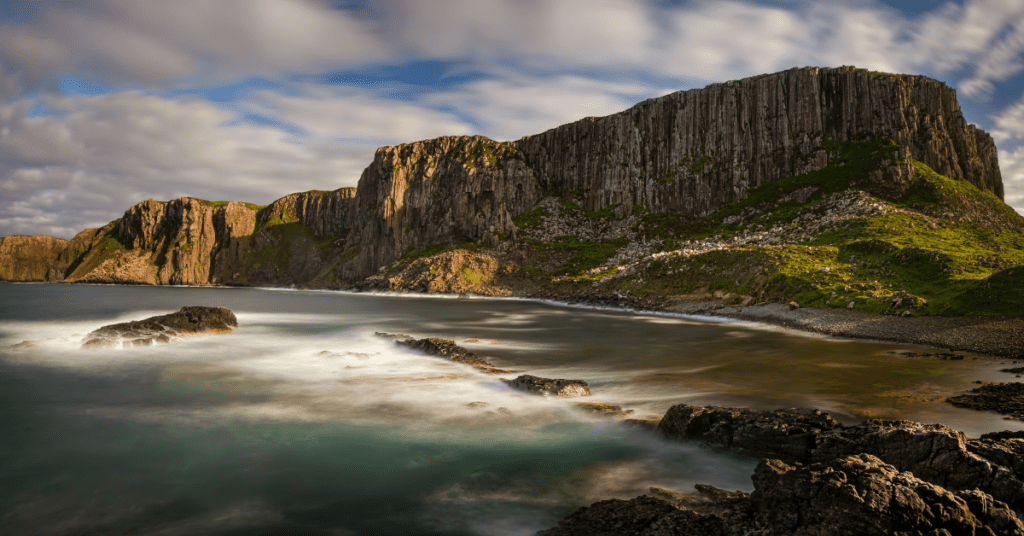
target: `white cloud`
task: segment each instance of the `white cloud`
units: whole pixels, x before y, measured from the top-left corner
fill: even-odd
[[[368,145],[374,147],[448,135],[466,135],[475,133],[473,127],[451,113],[442,112],[410,102],[381,97],[369,90],[344,86],[330,86],[310,84],[298,84],[288,88],[287,92],[264,90],[252,92],[243,98],[240,109],[256,114],[271,117],[299,128],[314,139],[323,141],[340,140],[350,145]]]
[[[1019,213],[1024,215],[1024,144],[1011,150],[999,150],[1000,167],[1004,186],[1004,201]]]
[[[393,51],[375,36],[373,26],[344,11],[332,8],[326,0],[180,0],[174,1],[98,0],[90,2],[44,4],[28,23],[0,25],[0,69],[6,81],[2,88],[8,96],[37,87],[62,72],[71,72],[114,85],[160,87],[233,80],[237,77],[313,71],[354,65],[387,58]]]
[[[1024,95],[1021,100],[1015,104],[1006,108],[998,115],[993,118],[993,127],[992,134],[995,139],[999,141],[1007,140],[1012,138],[1019,139],[1024,139]]]
[[[82,228],[100,225],[119,216],[127,207],[147,198],[167,199],[186,195],[212,199],[244,200],[264,203],[294,191],[352,186],[372,155],[372,150],[299,144],[282,132],[272,128],[232,123],[235,114],[199,100],[161,98],[132,91],[91,97],[47,97],[24,100],[1,106],[0,153],[0,187],[5,201],[0,207],[0,234],[41,233],[67,236]],[[28,117],[28,111],[42,103],[47,113],[40,117]]]
[[[517,76],[513,73],[504,72],[499,76],[467,84],[457,90],[429,95],[424,101],[432,105],[457,107],[475,119],[481,127],[480,133],[497,140],[509,140],[536,133],[589,116],[600,116],[622,111],[640,100],[664,93],[639,83],[617,82],[568,75],[551,78]]]

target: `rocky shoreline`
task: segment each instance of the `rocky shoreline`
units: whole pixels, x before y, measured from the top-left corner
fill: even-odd
[[[826,534],[843,535],[884,534],[950,536],[955,534],[1024,536],[1024,432],[1003,431],[972,438],[941,424],[924,424],[912,421],[871,419],[848,427],[819,409],[793,408],[770,411],[680,404],[671,407],[660,419],[622,421],[626,425],[643,425],[671,440],[690,441],[762,460],[752,476],[753,493],[731,492],[700,484],[690,493],[651,487],[650,493],[628,500],[610,499],[581,508],[537,536],[567,536],[634,535],[657,536],[813,535]],[[377,333],[404,346],[494,373],[494,366],[447,339],[425,339]],[[540,396],[565,397],[590,396],[586,381],[539,378],[522,374],[514,379],[502,379],[510,387]],[[948,402],[981,410],[993,409],[992,404],[1020,403],[1021,384],[989,384]],[[625,417],[629,412],[617,407],[608,416]],[[983,394],[996,389],[996,400],[984,400]],[[943,358],[958,359],[958,354],[942,354]],[[1002,386],[1014,386],[1008,394]]]
[[[601,501],[570,514],[555,527],[539,532],[539,536],[628,535],[720,536],[745,534],[774,535],[863,535],[867,534],[944,535],[1024,535],[1024,432],[1002,432],[971,439],[942,425],[926,425],[909,421],[869,420],[854,426],[843,426],[821,411],[806,409],[763,411],[738,408],[701,407],[682,404],[670,408],[657,428],[668,438],[700,442],[709,446],[763,458],[752,476],[755,489],[750,495],[698,485],[696,494],[651,488],[651,493],[633,499]]]

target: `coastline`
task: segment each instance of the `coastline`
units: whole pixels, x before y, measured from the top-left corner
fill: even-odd
[[[891,316],[839,309],[799,308],[791,309],[788,305],[776,303],[746,305],[726,304],[720,299],[695,300],[671,303],[647,303],[639,307],[597,299],[585,299],[512,293],[500,295],[441,293],[406,291],[384,291],[353,286],[344,288],[291,287],[233,285],[140,285],[147,286],[197,288],[248,288],[283,291],[314,291],[382,295],[401,297],[457,299],[466,298],[503,299],[534,301],[570,307],[595,308],[643,314],[677,315],[700,321],[739,321],[785,328],[795,332],[842,339],[892,342],[945,350],[967,352],[1008,359],[1024,359],[1024,316],[977,316],[973,317]],[[14,284],[24,283],[118,285],[124,283],[73,282],[31,282],[1,281]]]

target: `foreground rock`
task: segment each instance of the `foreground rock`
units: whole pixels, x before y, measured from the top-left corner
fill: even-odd
[[[226,333],[239,325],[233,312],[223,307],[187,306],[174,313],[149,318],[142,320],[108,325],[89,333],[84,342],[83,346],[109,346],[121,343],[127,345],[150,345],[156,342],[170,342],[172,338],[188,335],[208,333]]]
[[[876,456],[900,470],[912,472],[917,478],[951,490],[964,490],[979,489],[1017,508],[1024,509],[1024,474],[1021,470],[1020,450],[1016,451],[1016,463],[1012,455],[1013,449],[1024,446],[1016,444],[1021,440],[983,440],[969,441],[964,434],[939,424],[927,425],[909,421],[869,420],[859,425],[829,431],[819,435],[812,456],[814,462],[824,462],[844,456],[865,453]]]
[[[582,380],[552,379],[538,377],[530,375],[522,375],[514,379],[502,381],[514,388],[534,394],[564,398],[590,396],[589,384]]]
[[[1009,416],[1014,419],[1024,421],[1024,383],[1016,382],[1012,383],[987,384],[983,385],[964,394],[949,398],[947,401],[955,406],[979,410],[986,410],[995,411]]]
[[[537,533],[542,536],[625,535],[662,536],[719,536],[744,534],[809,536],[826,534],[838,536],[903,534],[908,535],[1024,535],[1024,525],[1009,506],[978,490],[951,492],[903,472],[871,455],[863,454],[836,459],[826,464],[794,467],[779,460],[764,460],[758,466],[752,479],[756,490],[748,496],[738,493],[705,493],[706,501],[674,500],[673,494],[658,490],[659,498],[644,496],[627,501],[617,500],[603,501],[576,511],[553,528]]]
[[[873,455],[902,471],[909,471],[924,481],[953,490],[979,489],[1015,507],[1024,508],[1024,438],[995,436],[970,440],[962,433],[938,424],[927,425],[909,421],[870,420],[855,426],[844,427],[830,416],[817,410],[793,409],[766,411],[738,408],[702,407],[680,404],[669,409],[659,424],[659,430],[669,437],[698,441],[749,456],[781,460],[787,463],[827,463],[842,457],[864,453]]]
[[[741,454],[758,457],[779,459],[792,463],[805,463],[810,460],[817,435],[824,431],[842,428],[841,424],[829,415],[816,410],[791,408],[772,411],[764,411],[740,408],[704,407],[682,404],[671,407],[658,425],[659,430],[668,437],[699,441],[715,446],[724,447]]]
[[[415,339],[409,336],[379,333],[375,335],[392,340],[400,346],[416,349],[430,355],[445,357],[451,361],[459,363],[467,364],[479,370],[492,374],[502,374],[512,372],[494,366],[463,347],[457,345],[453,340],[436,338]]]

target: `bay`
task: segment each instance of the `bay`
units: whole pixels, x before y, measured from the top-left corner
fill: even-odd
[[[922,349],[886,343],[832,340],[754,324],[517,300],[361,294],[296,290],[29,284],[0,284],[0,505],[0,532],[15,534],[439,534],[470,535],[529,534],[552,525],[578,507],[601,499],[634,497],[653,486],[686,491],[698,482],[748,492],[755,460],[661,438],[641,429],[581,413],[570,400],[548,400],[513,392],[492,375],[397,347],[374,332],[451,338],[501,368],[546,377],[582,379],[591,383],[592,401],[623,405],[640,416],[659,415],[676,403],[757,407],[815,406],[850,424],[871,416],[940,422],[971,433],[1022,427],[992,414],[955,408],[941,401],[976,380],[1000,381],[999,362],[985,358],[948,361],[901,357],[891,352]],[[81,349],[83,335],[103,325],[173,311],[185,305],[222,305],[235,311],[241,326],[230,334],[198,336],[154,347]]]

